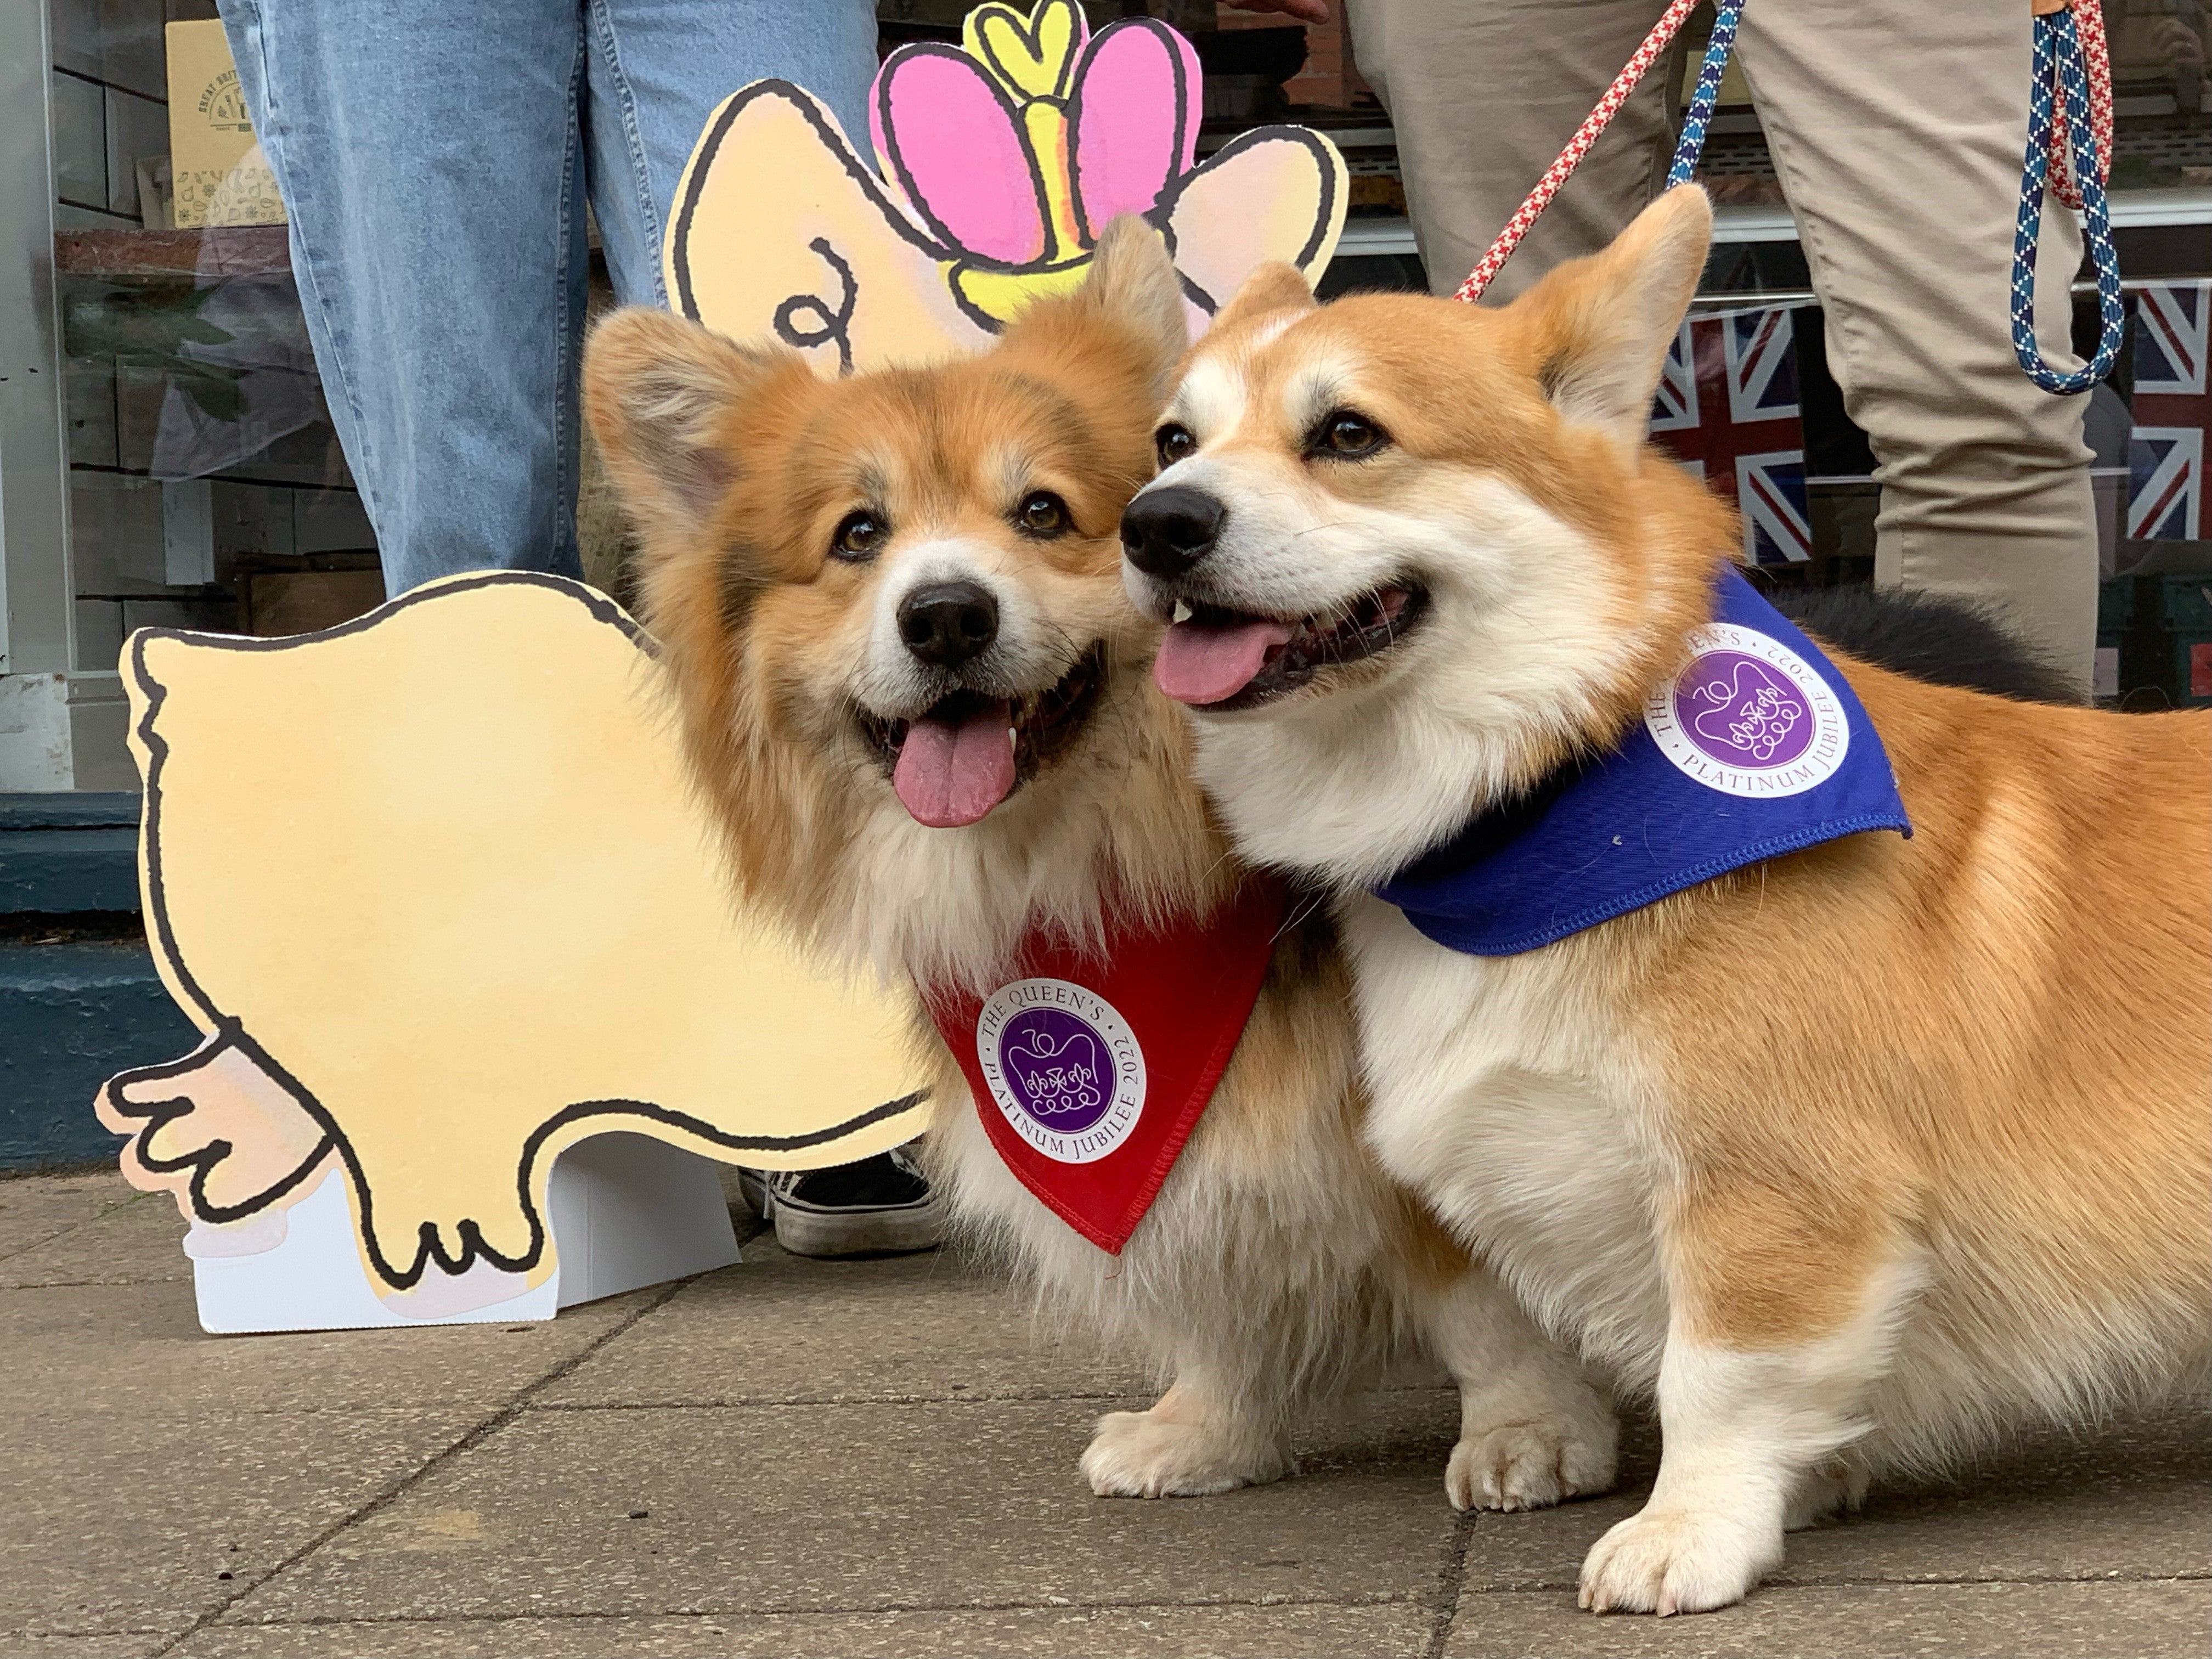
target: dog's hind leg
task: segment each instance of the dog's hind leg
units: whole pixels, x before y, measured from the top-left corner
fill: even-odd
[[[1250,1390],[1225,1385],[1225,1379],[1187,1365],[1171,1388],[1148,1411],[1110,1413],[1101,1418],[1080,1466],[1094,1492],[1103,1496],[1139,1497],[1204,1496],[1272,1481],[1297,1472],[1289,1441],[1287,1403],[1254,1397]]]
[[[1445,1472],[1446,1493],[1454,1508],[1526,1510],[1611,1489],[1615,1479],[1619,1423],[1607,1393],[1590,1380],[1578,1360],[1547,1339],[1486,1267],[1472,1264],[1453,1279],[1415,1292],[1415,1304],[1431,1346],[1459,1385],[1462,1406],[1461,1433]]]

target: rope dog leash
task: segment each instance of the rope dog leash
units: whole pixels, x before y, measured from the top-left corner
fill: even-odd
[[[2083,0],[2079,17],[2099,21],[2078,30],[2076,11],[2070,7],[2036,15],[2029,123],[2016,227],[2009,308],[2011,340],[2021,368],[2040,389],[2059,395],[2083,392],[2106,378],[2117,356],[2124,327],[2118,256],[2112,238],[2103,177],[2110,159],[2111,100],[2108,65],[2097,0]],[[2071,189],[2082,209],[2084,232],[2095,268],[2100,325],[2100,346],[2091,361],[2070,374],[2055,371],[2043,356],[2034,335],[2034,289],[2044,190],[2047,180],[2062,202],[2069,198],[2065,169],[2054,162],[2070,159]],[[2071,157],[2065,158],[2058,145],[2071,140]]]
[[[2106,376],[2116,357],[2124,325],[2117,254],[2112,243],[2103,182],[2109,174],[2114,140],[2109,54],[2098,0],[2083,0],[2078,15],[2065,3],[2036,17],[2029,129],[2017,226],[2010,307],[2011,337],[2021,368],[2039,387],[2057,394],[2084,391]],[[2043,361],[2033,334],[2033,278],[2045,181],[2062,204],[2081,210],[2097,276],[2102,334],[2096,357],[2073,375],[2059,374]],[[1678,32],[1697,0],[1673,0],[1630,60],[1456,291],[1457,300],[1477,301]],[[1712,30],[1666,181],[1668,189],[1690,181],[1699,157],[1741,15],[1744,0],[1718,0]]]
[[[1456,299],[1471,303],[1479,298],[1675,35],[1697,0],[1674,0],[1560,154],[1541,178],[1456,292]],[[1719,69],[1714,68],[1714,53],[1710,47],[1698,88],[1705,100],[1705,117],[1695,121],[1695,145],[1700,145],[1711,106],[1711,92],[1717,92],[1743,0],[1720,0],[1713,40],[1720,44]],[[1697,153],[1689,121],[1682,135],[1693,166]],[[1682,155],[1679,149],[1674,167],[1681,168]]]

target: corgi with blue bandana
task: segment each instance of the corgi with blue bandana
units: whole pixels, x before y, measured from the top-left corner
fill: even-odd
[[[2128,715],[2014,701],[1897,673],[1797,631],[1733,574],[1737,514],[1645,439],[1654,392],[1707,258],[1711,213],[1700,191],[1678,188],[1651,206],[1603,254],[1562,267],[1505,307],[1377,295],[1320,306],[1287,266],[1257,274],[1188,358],[1156,436],[1161,470],[1124,517],[1127,583],[1139,608],[1167,627],[1155,680],[1189,711],[1199,776],[1243,857],[1328,889],[1352,973],[1373,1154],[1504,1279],[1539,1323],[1628,1392],[1656,1398],[1664,1455],[1649,1503],[1595,1543],[1581,1574],[1584,1607],[1675,1613],[1735,1602],[1784,1559],[1785,1533],[1855,1500],[1886,1471],[1939,1468],[2021,1424],[2081,1421],[2206,1383],[2212,1282],[2212,712]]]

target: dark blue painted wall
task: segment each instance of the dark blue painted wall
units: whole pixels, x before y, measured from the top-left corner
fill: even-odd
[[[36,1168],[112,1157],[121,1143],[95,1119],[91,1103],[101,1082],[124,1068],[180,1056],[198,1042],[201,1036],[162,988],[143,941],[125,939],[0,943],[0,1169]]]
[[[135,794],[0,795],[0,1169],[38,1168],[112,1157],[118,1144],[91,1112],[93,1096],[104,1079],[129,1066],[176,1057],[198,1043],[198,1034],[162,988],[139,928],[136,851],[139,797]]]

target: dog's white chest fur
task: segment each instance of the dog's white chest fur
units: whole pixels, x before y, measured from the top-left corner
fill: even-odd
[[[1575,971],[1576,952],[1553,950],[1502,958],[1461,955],[1426,940],[1395,907],[1362,895],[1340,902],[1340,918],[1352,957],[1366,1068],[1376,1096],[1367,1135],[1387,1170],[1420,1194],[1462,1237],[1478,1245],[1540,1322],[1630,1383],[1647,1383],[1656,1376],[1668,1318],[1650,1208],[1655,1170],[1638,1103],[1644,1085],[1611,1030],[1609,1012]]]

